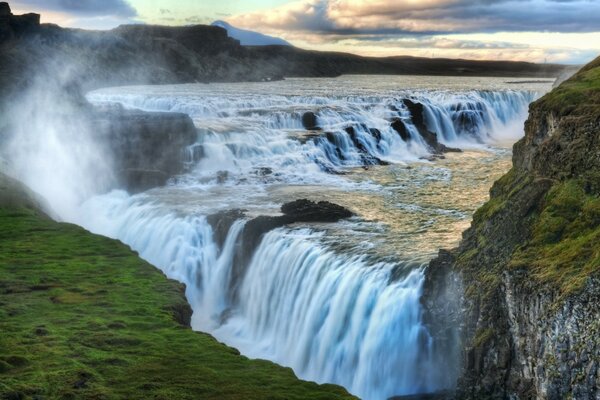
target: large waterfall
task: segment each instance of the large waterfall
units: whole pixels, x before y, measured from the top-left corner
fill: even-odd
[[[366,400],[383,400],[396,395],[432,392],[453,386],[457,372],[440,368],[453,363],[432,352],[431,337],[423,324],[420,303],[424,268],[437,249],[455,244],[474,210],[484,199],[492,179],[506,169],[510,153],[499,144],[514,141],[521,133],[528,105],[539,94],[534,90],[394,90],[385,81],[355,89],[344,95],[329,87],[326,80],[293,80],[272,86],[208,85],[120,88],[97,91],[88,96],[94,102],[112,102],[144,110],[185,112],[192,116],[199,132],[197,143],[188,150],[189,173],[176,178],[169,186],[133,196],[119,190],[91,198],[81,207],[78,222],[93,231],[122,240],[165,273],[187,285],[186,295],[193,309],[192,328],[208,332],[251,357],[269,359],[292,368],[303,379],[340,384]],[[272,230],[264,235],[248,260],[239,257],[246,222],[255,216],[276,214],[283,201],[302,197],[323,198],[344,204],[358,214],[353,219],[335,224],[300,224]],[[470,150],[444,160],[428,161],[431,151],[412,122],[404,98],[423,104],[426,125],[445,145]],[[208,218],[220,211],[244,208],[247,214],[231,224],[224,240],[218,240]],[[306,112],[314,112],[319,129],[305,130],[302,120]],[[391,125],[393,120],[403,120],[411,139],[403,138]]]

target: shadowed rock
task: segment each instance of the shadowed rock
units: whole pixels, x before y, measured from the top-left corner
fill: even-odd
[[[218,247],[222,248],[229,232],[233,224],[238,220],[245,218],[245,210],[237,209],[226,210],[208,216],[207,221],[211,226],[213,230],[213,238]]]
[[[410,139],[410,135],[404,122],[401,118],[394,118],[392,121],[391,127],[397,132],[403,141],[408,142]]]
[[[404,99],[403,103],[407,108],[411,115],[411,121],[425,142],[430,148],[434,154],[440,154],[448,152],[461,152],[462,150],[455,148],[450,148],[439,142],[437,134],[428,130],[426,124],[424,114],[424,108],[423,104],[415,102],[409,99]],[[399,133],[402,138],[402,134],[400,131]],[[401,131],[402,127],[398,126]]]
[[[318,119],[315,113],[313,112],[307,112],[303,114],[302,119],[302,123],[305,129],[310,130],[321,130],[321,129],[318,125]]]
[[[125,109],[121,107],[110,107],[102,109],[93,110],[90,115],[92,125],[102,141],[107,144],[114,162],[119,185],[131,192],[143,191],[156,186],[163,186],[169,178],[182,173],[185,169],[185,150],[197,140],[197,133],[191,118],[185,114],[177,113],[152,113]]]
[[[353,213],[344,207],[326,201],[314,202],[306,199],[302,199],[284,204],[281,208],[283,215],[275,216],[259,216],[247,222],[241,235],[240,241],[241,245],[236,251],[230,281],[230,288],[231,301],[235,303],[239,285],[251,260],[252,256],[266,233],[277,228],[299,222],[333,223],[343,219],[353,217]],[[235,220],[245,217],[242,210],[232,210],[219,213],[209,217],[209,222],[215,231],[216,239],[222,245],[229,229]]]

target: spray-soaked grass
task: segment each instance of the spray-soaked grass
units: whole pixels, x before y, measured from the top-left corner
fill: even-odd
[[[165,278],[158,270],[141,260],[121,242],[93,235],[76,226],[56,223],[30,210],[0,208],[0,398],[93,399],[332,399],[352,398],[343,389],[332,385],[319,385],[298,380],[291,370],[266,361],[249,360],[205,334],[196,333],[176,322],[174,314],[186,308],[181,285]]]

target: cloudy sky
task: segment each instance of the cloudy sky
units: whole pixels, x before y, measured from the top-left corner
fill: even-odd
[[[44,22],[54,22],[66,26],[96,29],[106,29],[125,23],[153,23],[173,25],[208,23],[218,19],[227,21],[236,26],[279,36],[300,47],[321,50],[343,51],[373,56],[405,55],[478,59],[500,59],[542,62],[585,63],[600,54],[600,0],[217,0],[14,0],[10,2],[15,13],[34,11],[42,13]]]

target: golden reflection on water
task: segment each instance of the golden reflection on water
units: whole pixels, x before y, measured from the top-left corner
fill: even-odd
[[[511,168],[510,152],[506,150],[485,151],[481,150],[469,150],[462,153],[451,153],[441,160],[405,165],[377,166],[364,171],[361,167],[353,171],[347,177],[355,182],[373,181],[373,190],[348,191],[318,186],[282,186],[271,189],[271,200],[282,201],[304,197],[316,200],[328,200],[345,206],[353,210],[360,217],[354,222],[338,224],[334,228],[324,225],[320,227],[329,230],[328,240],[331,244],[342,249],[348,247],[381,257],[399,257],[403,259],[425,260],[434,256],[440,248],[451,248],[456,246],[460,240],[462,232],[469,227],[473,213],[489,198],[489,190],[494,182]]]

